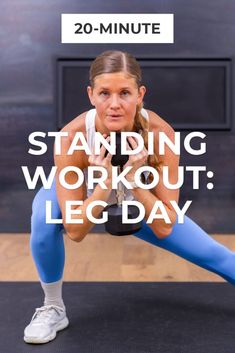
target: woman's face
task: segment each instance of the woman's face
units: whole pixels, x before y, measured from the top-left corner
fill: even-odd
[[[106,73],[97,76],[94,81],[94,88],[88,87],[88,94],[92,105],[96,108],[98,117],[96,124],[97,131],[104,133],[108,133],[111,131],[132,131],[137,105],[141,104],[146,90],[144,86],[138,87],[135,81],[135,79],[124,72],[120,72],[116,73]]]

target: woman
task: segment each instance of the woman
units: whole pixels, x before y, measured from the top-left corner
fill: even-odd
[[[146,88],[141,84],[141,70],[134,57],[127,53],[116,51],[111,51],[103,53],[95,59],[90,68],[90,84],[88,91],[90,102],[96,108],[80,115],[62,129],[68,133],[68,137],[62,139],[62,152],[59,156],[55,154],[55,164],[58,168],[57,179],[50,190],[41,189],[37,194],[33,202],[31,248],[34,260],[36,264],[45,296],[44,305],[37,309],[30,323],[26,328],[24,334],[24,340],[29,343],[44,343],[48,342],[56,337],[56,332],[69,325],[62,297],[62,279],[64,264],[63,226],[56,224],[45,224],[45,200],[52,200],[52,218],[63,218],[63,225],[66,232],[71,239],[78,242],[82,240],[94,225],[86,216],[86,208],[92,201],[102,200],[110,204],[115,202],[115,196],[111,186],[112,172],[111,157],[110,153],[106,156],[104,146],[99,156],[94,154],[87,156],[83,150],[77,150],[71,156],[67,153],[76,132],[83,132],[91,150],[93,149],[95,131],[99,132],[109,139],[108,135],[112,131],[134,131],[141,134],[147,147],[148,131],[154,132],[155,155],[147,155],[146,149],[135,155],[130,156],[124,167],[133,166],[125,178],[133,184],[135,171],[146,163],[159,171],[160,180],[156,187],[150,190],[135,187],[131,190],[126,190],[128,198],[137,200],[144,205],[147,219],[155,202],[159,200],[163,202],[171,223],[167,223],[162,219],[155,220],[150,224],[143,223],[143,228],[134,235],[144,240],[174,253],[202,267],[220,275],[231,283],[235,284],[235,254],[225,247],[215,241],[190,219],[186,216],[183,224],[177,224],[176,215],[170,201],[178,202],[179,190],[170,190],[165,187],[162,181],[161,167],[166,164],[169,168],[169,181],[174,184],[177,180],[177,175],[179,159],[170,149],[166,149],[164,156],[158,156],[158,140],[159,131],[163,132],[174,142],[174,131],[166,122],[153,112],[142,108],[143,100]],[[58,181],[58,173],[67,166],[75,166],[83,170],[86,177],[89,165],[102,166],[107,169],[108,176],[105,181],[106,189],[101,188],[98,183],[93,190],[87,190],[85,181],[77,190],[69,190],[62,187]],[[84,200],[83,204],[75,207],[81,212],[83,219],[83,224],[65,224],[65,200]],[[73,185],[77,180],[77,175],[71,171],[67,176],[66,182]],[[103,210],[103,206],[96,206],[93,210],[93,216],[98,217]],[[135,148],[136,142],[134,138],[128,138],[130,147]]]

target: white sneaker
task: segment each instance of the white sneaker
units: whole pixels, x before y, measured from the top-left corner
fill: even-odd
[[[40,344],[41,343],[46,343],[54,339],[56,336],[57,331],[62,330],[68,326],[69,322],[66,313],[65,309],[55,305],[48,305],[37,308],[33,316],[29,325],[25,328],[24,333],[24,341],[28,343]]]

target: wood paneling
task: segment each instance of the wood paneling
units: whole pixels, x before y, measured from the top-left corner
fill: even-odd
[[[116,237],[105,234],[95,234],[89,234],[82,242],[78,243],[72,242],[69,238],[65,237],[66,260],[64,276],[64,281],[167,281],[224,281],[221,277],[192,264],[177,256],[159,248],[155,247],[132,236],[124,237]],[[33,260],[30,254],[29,243],[29,234],[1,234],[0,251],[0,281],[38,281],[38,277]],[[235,252],[235,235],[213,235],[214,239],[225,245]]]

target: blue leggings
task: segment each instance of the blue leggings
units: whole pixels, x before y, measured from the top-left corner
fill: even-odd
[[[235,285],[235,253],[214,240],[189,218],[186,215],[183,225],[176,222],[170,235],[163,239],[159,239],[145,222],[141,230],[133,235],[154,245],[172,252],[197,265],[221,276],[229,282]],[[57,200],[55,182],[49,191],[41,188],[34,198],[32,209],[33,208],[31,223],[32,232],[30,245],[34,260],[41,280],[46,283],[50,283],[60,280],[63,274],[65,254],[64,250],[63,231],[63,225],[55,224],[45,224],[45,200],[52,200],[52,218],[61,218],[61,212]]]

